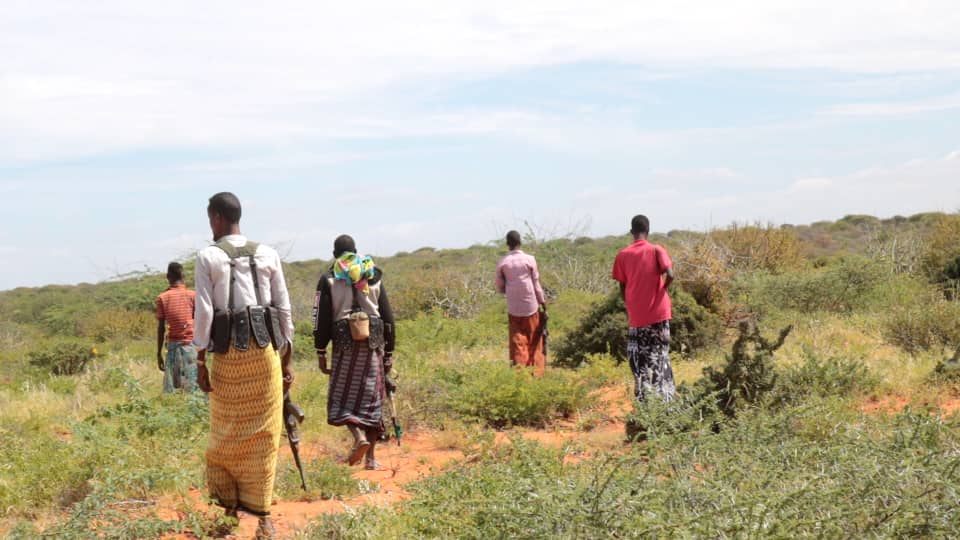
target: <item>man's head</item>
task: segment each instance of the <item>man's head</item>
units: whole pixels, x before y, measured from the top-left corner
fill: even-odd
[[[643,215],[635,215],[631,221],[631,232],[635,238],[646,238],[648,235],[650,230],[649,219]]]
[[[183,282],[183,269],[182,265],[178,262],[171,262],[168,266],[166,277],[170,285],[174,285]]]
[[[334,242],[334,247],[333,254],[335,258],[339,258],[343,254],[348,252],[352,253],[356,253],[356,247],[354,239],[350,236],[345,234],[337,237]]]
[[[238,234],[241,215],[241,205],[239,200],[233,193],[227,192],[221,192],[212,196],[209,200],[207,211],[210,225],[215,241],[224,236],[230,234]]]
[[[522,245],[520,233],[515,230],[510,230],[506,235],[506,241],[507,245],[510,250],[514,250],[518,248]]]

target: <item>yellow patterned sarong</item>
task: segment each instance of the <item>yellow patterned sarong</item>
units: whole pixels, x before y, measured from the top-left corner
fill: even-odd
[[[271,346],[260,350],[252,341],[247,351],[239,351],[232,347],[227,353],[216,355],[211,367],[210,380],[213,391],[210,395],[211,422],[209,443],[206,454],[207,467],[206,478],[211,499],[226,508],[238,508],[256,515],[268,515],[271,505],[282,426],[282,377],[280,357]]]

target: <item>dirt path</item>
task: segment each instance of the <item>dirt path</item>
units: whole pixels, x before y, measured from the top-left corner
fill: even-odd
[[[317,501],[285,500],[276,501],[271,513],[277,532],[277,539],[290,538],[320,515],[339,512],[364,505],[390,505],[407,499],[412,495],[404,488],[407,484],[442,472],[454,462],[463,458],[465,454],[442,441],[450,439],[434,432],[415,432],[404,435],[402,447],[386,444],[377,448],[377,457],[384,470],[366,471],[356,467],[352,478],[380,487],[376,492],[357,496],[346,500],[321,500]],[[564,422],[549,430],[517,430],[495,433],[495,444],[509,444],[510,437],[517,435],[556,448],[573,441],[585,448],[579,455],[569,456],[572,461],[589,457],[593,450],[613,448],[622,444],[624,430],[622,418],[630,403],[626,392],[620,387],[600,390],[598,397],[605,419],[595,428],[586,432],[577,430],[574,422]],[[229,539],[253,539],[257,525],[257,517],[241,513],[239,529]],[[183,501],[170,499],[159,502],[159,517],[171,520],[184,518],[176,509]],[[200,490],[191,489],[188,494],[191,506],[201,511],[209,509]],[[194,539],[193,535],[170,535],[170,539]],[[324,450],[313,450],[318,455],[322,455]]]

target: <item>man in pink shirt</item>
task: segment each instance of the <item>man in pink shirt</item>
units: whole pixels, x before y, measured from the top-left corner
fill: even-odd
[[[632,218],[631,227],[634,243],[617,253],[611,276],[619,282],[629,319],[629,327],[627,341],[627,355],[635,380],[635,398],[639,401],[645,400],[647,393],[653,391],[666,401],[672,400],[675,393],[675,385],[669,358],[670,328],[669,323],[672,318],[671,301],[666,289],[673,280],[672,262],[664,247],[647,242],[650,221],[643,214]]]
[[[541,323],[541,310],[545,319],[546,313],[546,304],[539,278],[537,263],[533,256],[527,254],[520,250],[521,242],[520,234],[516,231],[510,231],[505,238],[510,252],[499,261],[496,270],[496,285],[498,291],[506,296],[509,321],[509,348],[512,365],[532,367],[535,376],[543,375],[545,368],[545,357],[543,347],[543,327]]]

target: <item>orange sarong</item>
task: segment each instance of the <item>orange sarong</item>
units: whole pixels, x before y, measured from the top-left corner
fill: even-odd
[[[206,454],[206,478],[211,499],[227,509],[240,509],[256,515],[268,515],[271,507],[278,453],[283,426],[282,419],[283,388],[280,357],[271,346],[260,350],[252,340],[248,351],[240,351],[231,346],[227,353],[214,355],[210,377],[213,392],[209,394],[211,419],[209,443]]]
[[[511,362],[513,366],[521,366],[532,367],[534,376],[543,376],[545,369],[545,356],[543,350],[542,328],[540,322],[540,312],[527,317],[509,315],[509,347]]]

